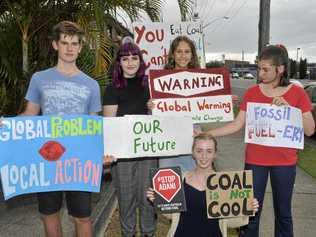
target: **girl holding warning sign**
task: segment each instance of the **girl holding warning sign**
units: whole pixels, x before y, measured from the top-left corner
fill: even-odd
[[[183,69],[200,68],[200,66],[195,46],[193,41],[186,36],[177,36],[172,42],[170,46],[167,63],[163,69]],[[160,157],[159,162],[159,167],[172,167],[179,166],[183,172],[190,170],[195,166],[194,162],[192,159],[191,155],[181,155],[174,157]],[[151,99],[147,104],[149,109],[152,109],[155,105]],[[195,126],[195,129],[200,130],[200,126]]]

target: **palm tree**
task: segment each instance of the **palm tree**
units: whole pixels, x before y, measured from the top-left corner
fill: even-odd
[[[115,31],[121,34],[126,34],[129,32],[116,20],[119,16],[120,12],[124,12],[132,22],[138,19],[144,14],[147,14],[152,21],[159,21],[163,0],[80,0],[26,0],[22,1],[18,0],[5,0],[0,2],[0,101],[0,114],[14,114],[21,110],[23,105],[21,101],[24,95],[31,74],[37,71],[54,65],[55,57],[49,38],[50,30],[55,23],[65,19],[78,22],[86,32],[88,45],[86,44],[78,61],[79,67],[88,74],[104,83],[106,82],[106,74],[113,55],[114,40],[110,33]],[[182,19],[186,19],[191,13],[192,0],[178,0],[182,15]]]

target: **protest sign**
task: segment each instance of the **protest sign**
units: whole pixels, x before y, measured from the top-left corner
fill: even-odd
[[[254,215],[252,208],[253,192],[252,175],[252,171],[248,170],[242,171],[216,172],[209,175],[206,182],[206,198],[208,218],[223,218],[245,216],[250,216]]]
[[[161,69],[167,62],[168,54],[170,45],[173,39],[180,35],[184,35],[190,38],[194,42],[199,60],[201,65],[204,66],[205,64],[205,57],[203,37],[203,28],[201,22],[179,22],[175,23],[157,22],[148,22],[144,23],[140,22],[133,22],[133,29],[135,42],[140,48],[143,54],[146,65],[148,69]]]
[[[186,206],[184,190],[182,184],[181,171],[180,167],[168,167],[170,168],[152,169],[150,170],[150,174],[152,182],[153,188],[155,191],[154,207],[162,213],[173,213],[177,212],[186,211]]]
[[[166,116],[190,116],[195,123],[213,122],[224,121],[229,121],[233,120],[233,109],[230,84],[229,79],[229,72],[224,68],[214,68],[212,69],[199,69],[177,70],[150,70],[149,77],[149,81],[151,98],[154,99],[155,106],[152,111],[153,115]]]
[[[67,190],[99,192],[102,170],[103,142],[102,135],[102,117],[96,116],[36,116],[32,117],[22,116],[21,117],[7,118],[3,119],[3,124],[0,128],[0,169],[4,198],[8,199],[15,196],[28,193]]]
[[[104,118],[104,149],[105,155],[113,155],[114,157],[121,158],[149,157],[154,156],[168,156],[191,153],[193,127],[191,119],[188,117],[177,120],[173,118],[144,115],[131,115],[117,118]],[[112,139],[107,139],[108,136]]]
[[[160,98],[189,98],[203,96],[226,95],[231,95],[231,90],[229,78],[229,71],[225,68],[220,68],[195,69],[177,70],[150,70],[149,79],[149,83],[151,98],[155,99]]]
[[[297,108],[289,106],[279,106],[267,104],[257,103],[247,103],[247,113],[245,131],[245,142],[250,143],[269,146],[276,147],[287,147],[291,148],[304,149],[304,131],[302,119],[302,115],[301,111]]]

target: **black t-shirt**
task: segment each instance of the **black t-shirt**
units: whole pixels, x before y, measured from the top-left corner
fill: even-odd
[[[135,78],[126,78],[127,83],[127,87],[121,88],[117,88],[111,84],[111,85],[107,86],[104,93],[103,101],[103,105],[118,105],[117,116],[123,116],[129,114],[147,114],[147,102],[149,99],[149,94],[148,87],[144,87],[139,79]]]

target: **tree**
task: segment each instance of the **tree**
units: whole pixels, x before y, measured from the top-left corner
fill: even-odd
[[[115,46],[114,41],[110,33],[113,29],[120,34],[126,34],[126,29],[120,25],[117,19],[121,11],[125,12],[131,21],[139,19],[143,14],[147,14],[152,21],[159,21],[161,8],[163,0],[84,0],[4,0],[0,2],[0,58],[0,114],[14,115],[20,110],[22,110],[22,100],[31,75],[36,71],[55,65],[56,55],[52,49],[50,39],[50,31],[55,24],[62,20],[71,20],[79,23],[85,30],[87,36],[86,43],[78,60],[78,65],[84,72],[97,79],[102,83],[106,83],[107,78],[106,76],[109,65],[112,59]],[[186,19],[190,12],[190,0],[178,0],[183,19]]]
[[[207,63],[206,64],[206,68],[213,68],[220,67],[224,66],[223,62],[215,60],[216,61],[210,61]]]
[[[300,59],[299,70],[299,78],[303,79],[307,78],[307,60],[306,57],[303,61],[303,59]]]
[[[297,70],[296,61],[292,59],[291,58],[289,63],[290,65],[290,69],[289,74],[290,78],[294,78],[296,75]]]

